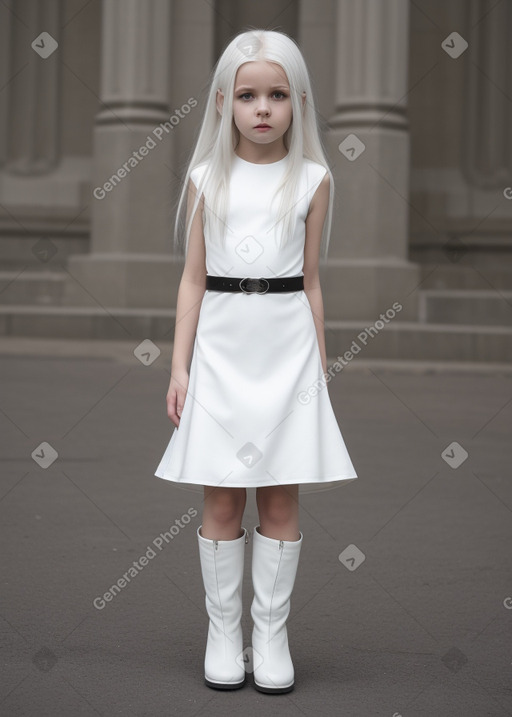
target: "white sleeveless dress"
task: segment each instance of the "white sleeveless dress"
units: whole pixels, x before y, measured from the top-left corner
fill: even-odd
[[[302,492],[331,489],[357,477],[333,411],[323,373],[320,353],[312,311],[305,292],[254,294],[219,292],[207,289],[201,304],[189,374],[189,384],[179,425],[174,431],[154,475],[193,490],[202,490],[203,485],[226,487],[250,487],[299,484]],[[294,236],[280,248],[275,229],[278,201],[270,212],[270,205],[289,157],[267,164],[256,164],[234,156],[232,167],[225,247],[205,235],[206,267],[210,275],[241,277],[287,277],[303,275],[305,220],[311,200],[327,170],[321,165],[304,158]],[[191,178],[196,186],[207,165],[202,163],[192,171]]]

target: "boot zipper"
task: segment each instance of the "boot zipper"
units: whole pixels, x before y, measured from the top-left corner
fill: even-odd
[[[248,539],[248,531],[245,531],[245,544],[248,544],[249,540]]]
[[[283,539],[282,541],[281,539],[279,543],[279,548],[280,550],[283,549],[284,543]]]

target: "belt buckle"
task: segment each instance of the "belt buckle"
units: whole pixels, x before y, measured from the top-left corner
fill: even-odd
[[[265,294],[269,289],[270,285],[267,279],[262,277],[258,278],[250,277],[245,277],[239,281],[240,290],[247,294],[251,294],[255,293],[260,294]],[[255,288],[251,290],[250,289],[246,290],[242,285],[244,281],[256,282],[256,285],[261,288],[263,286],[262,282],[266,282],[266,288],[262,291]]]

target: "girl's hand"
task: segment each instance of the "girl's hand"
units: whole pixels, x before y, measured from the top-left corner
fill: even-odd
[[[179,426],[180,420],[188,387],[189,377],[187,370],[182,371],[175,371],[171,376],[169,388],[166,398],[167,408],[167,415],[177,428]]]

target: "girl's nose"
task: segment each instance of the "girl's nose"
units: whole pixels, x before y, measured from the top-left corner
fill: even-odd
[[[268,114],[270,110],[270,106],[267,99],[263,99],[259,100],[257,107],[257,114],[261,113]]]

